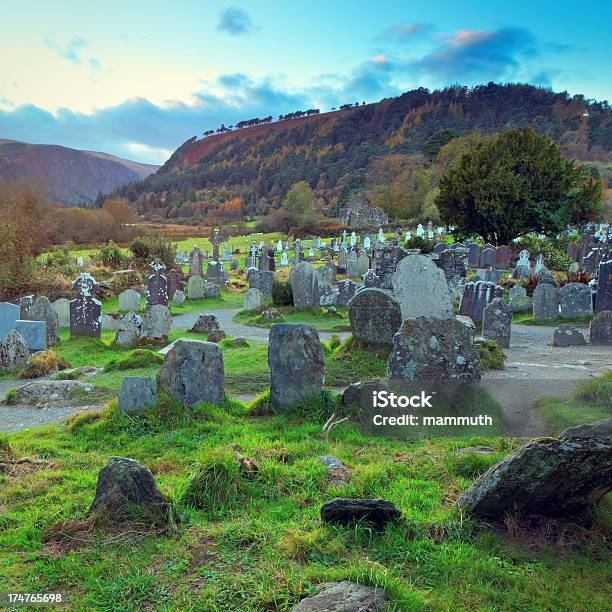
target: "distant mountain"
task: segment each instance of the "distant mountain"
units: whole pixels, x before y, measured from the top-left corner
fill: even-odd
[[[274,122],[263,120],[253,127],[229,130],[202,138],[193,137],[180,146],[158,171],[141,182],[123,187],[119,193],[128,197],[140,213],[170,219],[203,219],[222,202],[237,196],[251,208],[263,201],[276,206],[295,181],[306,180],[327,206],[336,198],[342,202],[353,192],[366,187],[367,173],[374,160],[390,154],[422,154],[426,159],[433,159],[440,147],[451,138],[478,131],[486,134],[529,126],[557,141],[568,158],[605,165],[612,161],[612,111],[609,104],[529,85],[490,83],[473,88],[457,86],[435,91],[420,88],[373,104],[357,104],[337,111]]]
[[[12,140],[0,139],[0,177],[9,180],[15,180],[23,178],[42,178],[49,186],[49,200],[72,205],[94,202],[98,193],[109,194],[125,184],[143,179],[156,171],[160,166],[139,163],[99,152],[83,151],[56,145],[47,145],[31,144]]]

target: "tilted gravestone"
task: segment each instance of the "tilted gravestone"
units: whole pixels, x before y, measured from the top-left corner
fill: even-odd
[[[539,283],[536,287],[533,293],[533,318],[537,320],[555,320],[559,315],[559,290],[553,284],[547,283]]]
[[[597,290],[595,302],[595,309],[598,313],[607,310],[612,310],[612,258],[606,261],[599,264],[597,275]]]
[[[70,302],[70,336],[87,336],[100,338],[101,332],[101,302],[94,298],[93,296],[97,288],[97,281],[88,273],[81,273],[79,277],[74,281],[72,286],[78,296]]]
[[[483,336],[488,339],[496,340],[499,345],[503,348],[508,348],[510,345],[510,341],[512,317],[512,310],[510,306],[506,304],[502,297],[496,297],[483,310],[482,328]]]
[[[58,326],[58,315],[48,298],[44,296],[42,296],[35,299],[32,305],[28,311],[28,320],[33,321],[45,321],[46,325],[47,341],[47,346],[53,346],[57,344],[58,340],[57,332]]]
[[[561,316],[565,318],[583,317],[590,316],[593,311],[591,289],[588,285],[581,283],[568,283],[559,290],[559,301],[561,312]]]
[[[423,316],[446,318],[453,317],[453,310],[452,299],[444,273],[428,256],[413,254],[405,257],[401,260],[392,276],[392,282],[395,297],[400,303],[403,320]]]
[[[119,310],[123,312],[139,312],[141,308],[141,296],[138,292],[133,289],[127,289],[119,294]]]
[[[348,312],[353,338],[370,344],[392,346],[393,337],[400,328],[402,321],[400,302],[383,290],[372,288],[360,290],[348,303]]]
[[[271,326],[269,335],[268,360],[271,378],[270,398],[272,406],[276,408],[286,408],[321,394],[323,390],[324,378],[324,351],[319,339],[318,333],[313,326],[294,324],[277,323]]]
[[[151,263],[150,266],[154,273],[148,277],[146,298],[147,306],[160,305],[168,306],[168,292],[166,276],[162,273],[165,269],[165,265],[158,261]]]

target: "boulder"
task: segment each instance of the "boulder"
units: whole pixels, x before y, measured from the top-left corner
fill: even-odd
[[[562,516],[579,514],[597,502],[612,489],[612,418],[606,421],[568,429],[557,438],[543,438],[532,441],[513,452],[486,472],[468,489],[459,497],[458,504],[463,511],[479,516],[502,519],[508,514],[525,515],[536,514],[548,516]]]
[[[93,386],[74,380],[37,380],[15,390],[14,404],[23,404],[38,405],[50,402],[61,401],[72,399],[80,395],[90,395],[93,391]]]
[[[437,319],[429,317],[421,317],[406,320],[394,338],[393,347],[389,356],[387,373],[389,380],[401,383],[417,381],[434,385],[442,382],[459,383],[472,383],[480,379],[480,362],[478,353],[472,341],[472,334],[466,326],[454,319]]]
[[[400,303],[392,296],[380,289],[368,288],[360,291],[351,299],[348,305],[348,312],[353,338],[374,345],[391,346],[395,335],[401,326],[402,322]]]
[[[388,391],[388,385],[386,381],[377,379],[365,382],[355,382],[348,386],[342,393],[342,404],[346,406],[355,405],[359,406],[363,410],[371,410],[373,406],[373,393],[379,391]]]
[[[249,346],[248,342],[246,338],[241,336],[237,336],[239,337],[234,337],[231,342],[232,347],[247,347]]]
[[[612,346],[612,311],[608,310],[603,310],[590,322],[589,337],[590,344],[597,345]]]
[[[154,379],[145,377],[124,377],[118,397],[118,406],[121,411],[127,413],[136,412],[157,404],[158,399],[156,383]]]
[[[392,503],[383,499],[348,499],[338,498],[324,504],[321,509],[321,520],[326,523],[347,524],[357,521],[364,520],[375,525],[378,528],[382,528],[388,523],[398,519],[401,515],[401,511]]]
[[[196,333],[209,334],[212,330],[219,329],[219,324],[218,320],[216,316],[211,314],[200,314],[197,319],[191,330],[192,332]]]
[[[264,297],[262,293],[259,289],[255,288],[251,288],[246,291],[243,300],[243,309],[247,311],[251,311],[259,309],[264,303]]]
[[[561,347],[577,346],[586,345],[586,341],[582,333],[574,327],[568,324],[562,324],[554,330],[553,341],[554,346]]]
[[[123,521],[133,519],[138,523],[147,522],[154,525],[167,523],[170,517],[170,504],[158,487],[154,477],[150,470],[133,459],[118,457],[112,457],[107,464],[99,473],[96,488],[95,497],[89,509],[89,513],[98,513],[106,517],[111,521]]]
[[[142,319],[140,337],[146,342],[160,343],[166,341],[170,333],[172,320],[170,312],[167,306],[160,304],[149,306],[146,307]]]
[[[317,330],[313,326],[297,324],[274,323],[270,329],[268,351],[268,361],[271,378],[270,398],[273,408],[286,408],[322,393],[324,380],[324,353]]]
[[[21,365],[26,364],[30,357],[30,352],[26,342],[20,333],[13,330],[8,334],[0,344],[0,367],[10,371],[17,369]]]
[[[190,407],[201,402],[206,402],[219,404],[224,401],[224,370],[223,355],[220,348],[216,344],[188,339],[178,339],[166,355],[163,363],[157,375],[157,382],[163,388],[174,398],[186,406]]]
[[[261,318],[263,321],[270,322],[282,320],[283,318],[282,314],[275,308],[269,308],[261,313]]]
[[[209,332],[209,333],[207,337],[207,342],[218,343],[222,341],[227,335],[223,330],[219,329],[214,329]]]
[[[508,348],[510,344],[512,317],[512,308],[500,297],[493,299],[484,309],[483,313],[482,330],[482,334],[485,338],[495,340],[503,348]]]
[[[387,609],[385,591],[381,588],[377,588],[348,581],[334,582],[324,584],[322,588],[316,595],[303,599],[293,608],[291,612],[381,612]]]

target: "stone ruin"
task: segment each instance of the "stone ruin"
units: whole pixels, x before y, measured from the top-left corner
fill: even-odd
[[[339,210],[339,220],[342,225],[349,228],[360,229],[368,229],[375,226],[385,226],[389,224],[388,215],[380,208],[369,207],[369,203],[365,196],[361,195],[356,195],[343,207]]]

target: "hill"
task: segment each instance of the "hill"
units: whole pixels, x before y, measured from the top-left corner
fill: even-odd
[[[67,204],[78,204],[94,202],[98,193],[110,193],[125,184],[143,179],[157,170],[158,166],[139,163],[99,152],[83,151],[56,145],[39,145],[10,140],[0,140],[0,177],[9,180],[25,178],[41,178],[48,184],[50,200]]]
[[[140,213],[185,219],[202,217],[228,199],[240,197],[246,207],[275,206],[297,180],[306,180],[325,205],[346,199],[350,193],[368,186],[368,173],[376,160],[391,155],[420,157],[425,165],[432,163],[441,147],[454,137],[477,132],[485,135],[527,125],[559,142],[566,157],[592,162],[594,166],[612,161],[612,112],[607,102],[593,102],[579,95],[574,96],[528,85],[499,85],[491,83],[471,89],[458,86],[431,92],[422,88],[372,104],[360,105],[334,112],[255,126],[200,138],[194,137],[181,145],[157,172],[143,181],[123,188],[120,193],[136,203]]]

